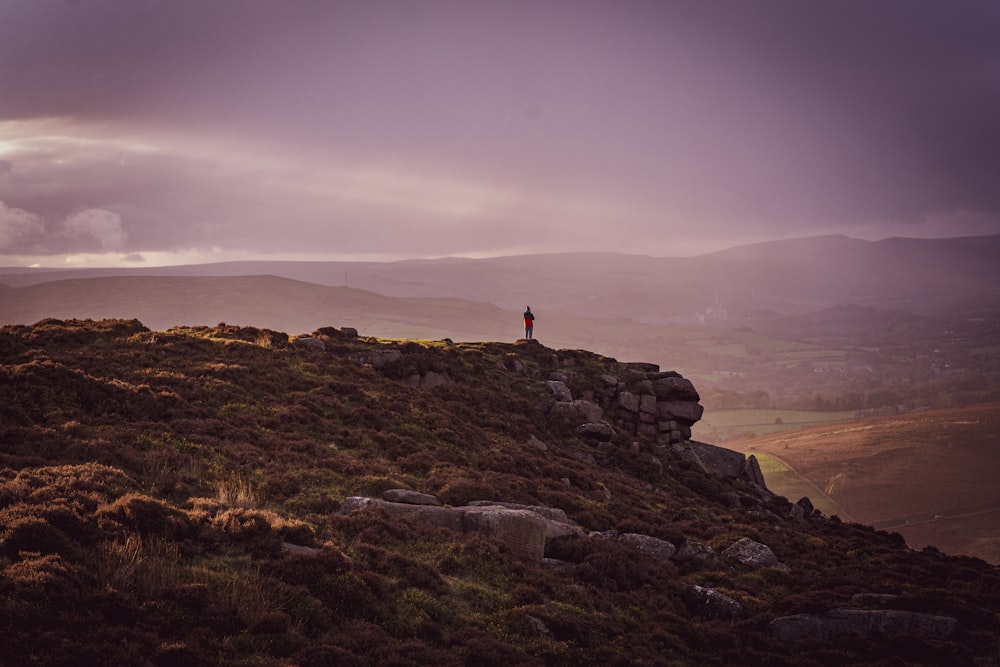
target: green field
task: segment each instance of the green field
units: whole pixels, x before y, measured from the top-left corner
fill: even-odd
[[[843,509],[839,507],[815,486],[800,476],[783,461],[771,455],[749,450],[745,454],[755,456],[760,466],[768,489],[777,494],[785,497],[794,503],[804,496],[809,498],[815,508],[819,509],[826,516],[838,515],[843,519],[851,520],[850,516],[845,516]]]
[[[813,411],[770,409],[734,409],[707,411],[701,420],[693,427],[693,438],[716,443],[720,443],[740,437],[765,435],[805,427],[854,419],[854,411]]]

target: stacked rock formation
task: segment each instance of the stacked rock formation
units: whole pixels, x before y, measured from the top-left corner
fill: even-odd
[[[691,437],[691,428],[702,416],[703,408],[699,403],[700,397],[693,384],[675,371],[661,372],[655,364],[620,364],[619,373],[603,375],[606,392],[589,392],[586,398],[574,399],[562,373],[556,373],[549,379],[548,384],[556,401],[549,412],[552,417],[576,421],[579,425],[577,431],[580,435],[600,440],[609,440],[615,430],[631,436],[654,438],[658,444],[667,445],[688,441]]]

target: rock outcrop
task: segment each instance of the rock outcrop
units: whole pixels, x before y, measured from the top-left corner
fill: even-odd
[[[644,437],[654,439],[661,445],[684,442],[691,437],[691,427],[702,417],[703,408],[698,402],[701,398],[692,383],[673,371],[661,372],[657,365],[644,363],[616,364],[618,375],[607,373],[600,376],[602,386],[586,391],[586,397],[575,399],[567,383],[570,378],[566,372],[553,373],[547,381],[547,385],[556,401],[549,410],[552,418],[575,423],[580,434],[588,438],[609,441],[615,431],[630,437]],[[602,428],[594,428],[591,424],[602,424]]]
[[[683,446],[675,446],[675,450],[690,462],[703,470],[731,479],[743,480],[755,486],[762,491],[767,491],[764,477],[756,458],[752,455],[748,457],[741,453],[711,444],[691,440]]]

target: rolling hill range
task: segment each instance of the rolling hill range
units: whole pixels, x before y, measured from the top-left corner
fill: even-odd
[[[526,303],[547,311],[602,318],[625,318],[643,322],[691,321],[706,316],[741,321],[768,319],[773,316],[805,313],[845,304],[937,315],[1000,311],[1000,236],[944,239],[891,239],[875,242],[832,236],[755,244],[695,257],[659,258],[603,253],[550,254],[477,259],[414,260],[391,262],[238,262],[141,269],[0,269],[0,283],[15,287],[61,279],[128,275],[201,276],[273,275],[324,285],[354,287],[391,297],[451,297],[491,303],[507,309],[522,309]]]
[[[776,475],[769,476],[771,486],[781,494],[792,488],[809,493],[800,481],[824,494],[848,517],[886,530],[899,531],[914,548],[933,545],[952,553],[966,553],[1000,564],[1000,420],[1000,403],[991,403],[951,409],[916,412],[898,416],[852,421],[776,433],[742,441],[730,441],[727,446],[749,453],[776,458],[788,472],[786,483]]]
[[[136,320],[48,321],[0,329],[0,663],[14,665],[285,665],[292,667],[391,665],[489,666],[730,665],[798,667],[997,664],[1000,626],[1000,569],[978,559],[909,548],[900,535],[819,513],[767,491],[751,461],[736,452],[684,439],[677,422],[698,420],[697,389],[677,373],[579,350],[555,349],[533,341],[460,343],[360,338],[328,326],[303,339],[268,329],[225,325],[149,330]]]

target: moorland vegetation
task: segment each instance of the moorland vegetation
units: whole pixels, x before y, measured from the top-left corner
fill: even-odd
[[[627,366],[583,350],[554,350],[541,345],[353,338],[330,326],[313,332],[309,346],[281,332],[222,324],[151,331],[135,320],[49,321],[0,329],[0,664],[17,665],[997,665],[1000,571],[981,560],[907,548],[902,536],[808,511],[745,481],[712,474],[678,447],[618,432],[601,442],[584,437],[574,425],[552,417],[551,378],[558,376],[575,396],[598,396],[614,374],[627,380]],[[397,488],[431,494],[450,507],[484,499],[561,509],[582,534],[546,540],[543,561],[524,560],[498,538],[431,527],[378,510],[341,512],[346,497],[378,495]],[[881,624],[844,636],[829,629],[796,638],[775,630],[775,618],[812,622],[843,609],[874,611]],[[692,559],[659,558],[615,537],[635,533],[712,556]],[[781,566],[756,566],[725,557],[728,547],[746,539],[771,547]],[[691,592],[708,590],[733,604],[724,612],[697,603]],[[948,632],[920,631],[926,619],[949,619]]]

